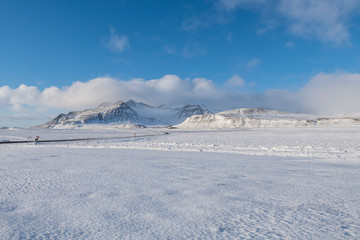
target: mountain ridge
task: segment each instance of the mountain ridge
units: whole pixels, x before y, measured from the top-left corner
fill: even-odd
[[[125,102],[121,100],[115,103],[101,103],[98,107],[81,111],[72,111],[66,114],[62,113],[60,114],[50,121],[37,127],[46,128],[59,128],[69,126],[78,126],[86,124],[92,124],[96,123],[107,124],[113,123],[124,124],[155,125],[174,125],[183,122],[187,117],[200,114],[212,114],[205,105],[192,105],[188,104],[179,108],[163,107],[165,106],[154,107],[147,104],[130,99],[129,101]]]
[[[189,104],[179,107],[170,107],[162,105],[156,107],[130,99],[128,102],[119,101],[115,103],[102,103],[98,107],[81,111],[73,111],[66,114],[62,113],[50,121],[37,127],[46,128],[60,128],[86,125],[87,124],[115,124],[131,126],[173,126],[177,128],[201,129],[244,128],[279,127],[322,126],[326,125],[353,124],[360,124],[360,117],[328,117],[306,114],[293,113],[267,109],[257,108],[242,108],[213,113],[204,105],[195,105]]]

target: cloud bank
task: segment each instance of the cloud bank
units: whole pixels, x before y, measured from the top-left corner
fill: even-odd
[[[329,74],[321,73],[313,77],[299,93],[299,97],[305,106],[313,112],[320,114],[328,114],[332,115],[341,114],[360,114],[360,74],[340,73]]]
[[[166,104],[170,105],[184,102],[201,101],[206,101],[219,98],[224,94],[222,90],[217,88],[212,81],[204,78],[182,79],[174,75],[166,75],[159,79],[146,80],[142,79],[134,79],[127,81],[117,79],[109,77],[101,77],[90,80],[87,82],[75,82],[70,86],[60,88],[53,86],[40,91],[37,87],[32,86],[20,85],[18,88],[12,89],[7,86],[0,87],[0,106],[9,108],[13,111],[21,111],[28,106],[38,107],[39,109],[48,108],[68,109],[73,110],[96,106],[103,102],[112,102],[120,100],[127,100],[131,98],[150,103],[155,105]]]
[[[153,105],[179,105],[187,103],[200,104],[206,104],[214,110],[222,110],[246,107],[258,107],[274,109],[292,112],[299,112],[329,115],[345,115],[360,114],[360,78],[360,74],[346,73],[319,73],[310,79],[304,87],[294,93],[286,90],[271,89],[261,93],[254,93],[242,92],[237,88],[229,88],[229,86],[243,86],[246,82],[236,74],[221,86],[216,85],[213,81],[203,78],[183,79],[175,75],[166,75],[162,78],[149,80],[141,79],[134,79],[126,81],[109,77],[100,77],[84,82],[75,82],[70,86],[60,88],[53,86],[40,91],[37,87],[22,85],[14,89],[7,86],[0,87],[0,105],[2,109],[6,109],[14,114],[24,114],[28,117],[39,115],[45,116],[51,112],[57,113],[95,107],[101,103],[133,99]]]

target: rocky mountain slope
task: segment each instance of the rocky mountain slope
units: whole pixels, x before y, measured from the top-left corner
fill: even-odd
[[[184,121],[187,117],[202,114],[212,114],[205,105],[187,105],[177,108],[163,107],[165,106],[155,107],[143,103],[132,100],[126,102],[120,101],[114,104],[108,103],[104,103],[95,108],[82,111],[70,112],[66,114],[61,113],[55,118],[47,123],[40,126],[46,128],[59,128],[71,126],[75,126],[85,124],[103,123],[107,124],[111,123],[122,124],[133,123],[131,124],[150,125],[171,125],[178,124]]]
[[[165,125],[172,125],[179,124],[184,121],[189,117],[195,115],[202,115],[213,114],[205,105],[192,105],[188,104],[184,106],[180,107],[169,107],[163,106],[155,107],[139,102],[135,102],[134,100],[130,100],[126,103],[140,115],[144,117],[157,119],[159,122]]]

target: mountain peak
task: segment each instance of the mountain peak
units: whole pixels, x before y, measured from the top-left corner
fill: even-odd
[[[125,103],[131,107],[153,107],[149,105],[141,102],[138,102],[132,99],[129,100]]]
[[[114,104],[110,102],[103,102],[105,103],[101,103],[98,107],[99,108],[107,108],[111,106],[112,105]]]
[[[191,116],[198,115],[206,115],[211,114],[211,112],[206,106],[202,105],[194,105],[188,104],[183,107],[179,108],[178,117],[185,120],[187,118]]]
[[[135,100],[131,99],[129,100],[125,103],[129,105],[130,106],[138,104],[137,103]]]

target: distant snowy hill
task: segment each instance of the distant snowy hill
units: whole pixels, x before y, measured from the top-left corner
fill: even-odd
[[[155,107],[143,103],[132,100],[126,102],[120,101],[114,104],[108,103],[104,103],[95,108],[82,111],[70,112],[66,114],[61,114],[49,122],[40,126],[44,128],[60,128],[85,124],[103,123],[107,124],[112,123],[122,124],[127,123],[145,125],[172,125],[181,123],[188,117],[195,115],[208,114],[212,113],[203,105],[187,105],[177,108],[163,107],[165,106]]]
[[[312,126],[359,124],[360,126],[360,121],[359,117],[320,117],[315,115],[290,113],[273,110],[269,110],[258,108],[242,108],[234,110],[224,111],[214,115],[205,105],[187,105],[179,107],[172,107],[160,106],[156,107],[143,103],[130,100],[126,102],[120,101],[116,103],[104,103],[95,108],[82,111],[70,112],[66,114],[61,114],[49,122],[38,127],[47,128],[61,128],[76,127],[85,124],[114,124],[128,126],[135,126],[174,125],[178,128],[195,129],[215,129],[238,128],[286,127]]]
[[[202,115],[189,117],[182,123],[176,126],[179,128],[195,128],[212,129],[235,128],[249,128],[272,127],[288,127],[311,126],[320,125],[349,124],[360,124],[360,119],[357,117],[350,117],[338,118],[322,117],[306,114],[300,114],[290,113],[273,110],[268,110],[256,108],[242,108],[237,110],[226,111],[215,114]]]

